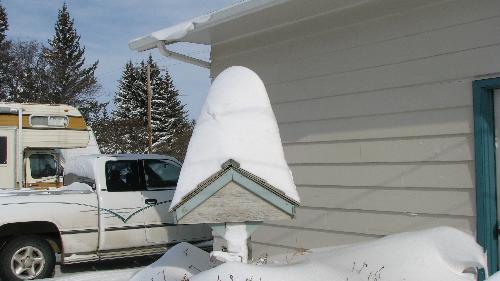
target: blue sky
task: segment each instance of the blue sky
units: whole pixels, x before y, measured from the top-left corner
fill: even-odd
[[[107,101],[113,98],[122,69],[126,61],[130,59],[136,62],[149,55],[149,52],[135,53],[128,49],[128,42],[132,39],[197,16],[211,12],[240,1],[241,0],[66,0],[70,13],[74,19],[76,28],[81,36],[81,44],[86,47],[86,56],[88,63],[99,60],[97,75],[99,81],[103,87],[99,99]],[[63,0],[2,0],[2,4],[7,10],[9,22],[8,36],[13,40],[37,40],[46,43],[53,34],[53,28],[57,15],[58,9],[62,6]],[[198,116],[209,86],[209,74],[208,70],[161,57],[156,50],[152,50],[152,54],[161,67],[167,67],[173,77],[175,85],[182,95],[181,98],[188,108],[192,119]],[[174,49],[208,60],[210,48],[206,46],[191,44],[179,44]]]

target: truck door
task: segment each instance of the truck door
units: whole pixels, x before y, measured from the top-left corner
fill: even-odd
[[[146,186],[146,190],[142,192],[145,203],[152,206],[146,210],[145,217],[145,223],[146,239],[149,244],[162,244],[186,241],[199,241],[211,239],[211,231],[209,227],[205,225],[179,225],[175,224],[173,213],[169,212],[170,204],[174,194],[180,171],[180,167],[177,163],[163,159],[148,159],[143,161],[143,176]]]
[[[111,160],[106,162],[104,166],[106,187],[100,190],[100,208],[101,231],[104,231],[103,241],[100,241],[100,251],[123,249],[124,251],[139,247],[146,245],[144,226],[144,209],[147,205],[144,204],[141,192],[145,189],[141,181],[139,175],[139,165],[137,160]]]
[[[16,149],[15,144],[15,129],[2,129],[0,132],[0,188],[10,188],[12,189],[16,187],[15,170],[16,172],[16,160],[15,153]]]

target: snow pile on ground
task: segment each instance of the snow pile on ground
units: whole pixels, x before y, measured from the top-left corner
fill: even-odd
[[[44,279],[42,280],[51,281],[127,281],[139,270],[135,268],[135,269],[112,270],[93,272],[77,274],[67,276],[54,278]],[[146,280],[149,281],[151,280]]]
[[[338,247],[311,250],[299,255],[274,257],[269,259],[268,264],[257,265],[229,262],[216,267],[209,259],[209,253],[187,243],[181,243],[173,247],[162,257],[154,263],[138,272],[130,279],[137,269],[96,272],[54,279],[58,281],[95,281],[99,280],[112,281],[273,281],[467,281],[475,280],[474,268],[485,268],[486,258],[482,249],[470,235],[449,227],[441,227],[432,229],[393,235],[368,242]],[[487,281],[500,281],[500,274],[491,276]]]
[[[130,281],[187,281],[194,275],[212,268],[218,264],[210,261],[209,253],[206,252],[188,243],[183,242],[169,249],[168,252],[155,262],[139,272]]]
[[[289,197],[296,201],[300,200],[289,168],[285,159],[277,123],[264,85],[260,78],[252,71],[244,67],[230,67],[222,72],[213,82],[206,100],[196,124],[181,172],[176,191],[171,206],[176,206],[184,196],[196,188],[198,184],[219,170],[225,161],[233,159],[240,163],[242,168],[262,178],[275,187],[281,190]]]
[[[487,281],[500,281],[500,272],[498,272],[496,273],[489,278],[485,280]]]
[[[463,271],[474,267],[483,268],[486,264],[486,258],[481,248],[471,236],[455,229],[444,227],[416,232],[399,234],[364,243],[334,248],[326,248],[314,250],[293,260],[291,264],[281,265],[254,265],[231,262],[203,272],[190,278],[190,281],[205,281],[209,280],[230,281],[273,281],[277,280],[296,281],[390,281],[398,280],[413,281],[458,281],[475,280],[474,274]]]

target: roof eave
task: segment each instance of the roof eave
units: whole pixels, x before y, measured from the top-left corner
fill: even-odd
[[[289,1],[290,0],[253,0],[251,1],[243,1],[207,15],[197,17],[188,21],[184,22],[162,29],[141,37],[134,39],[129,42],[129,47],[131,50],[140,52],[156,48],[159,41],[163,41],[166,45],[178,42],[184,42],[185,37],[195,37],[196,33],[200,32],[236,18],[244,16],[270,7],[282,3]],[[195,40],[198,42],[192,42],[209,45],[211,44],[210,40]]]

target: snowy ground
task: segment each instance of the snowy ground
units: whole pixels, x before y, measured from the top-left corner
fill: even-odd
[[[230,262],[219,265],[211,260],[208,253],[190,244],[181,243],[173,247],[162,257],[150,265],[142,269],[134,268],[95,272],[54,279],[60,281],[188,281],[274,281],[278,280],[289,281],[389,281],[397,280],[414,281],[475,281],[474,268],[482,268],[486,262],[483,250],[470,235],[448,227],[442,227],[420,231],[398,234],[368,242],[332,248],[324,248],[307,251],[301,255],[275,257],[264,262],[249,264]],[[488,281],[498,280],[496,276]]]
[[[138,271],[155,261],[159,257],[142,257],[144,258],[124,259],[94,263],[74,264],[75,265],[56,266],[54,279],[48,279],[53,280],[75,281],[79,280],[94,281],[102,280],[109,281],[117,281],[128,280]]]

